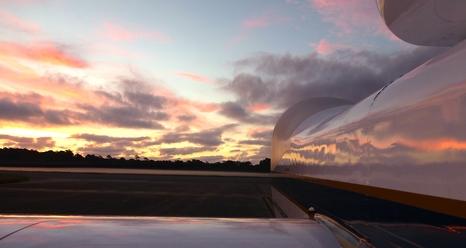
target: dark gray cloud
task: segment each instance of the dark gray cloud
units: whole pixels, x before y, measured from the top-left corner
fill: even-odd
[[[96,107],[89,105],[79,105],[80,108],[86,112],[81,116],[83,120],[105,124],[119,127],[140,128],[157,129],[161,129],[165,128],[156,120],[163,120],[167,118],[166,114],[162,112],[152,112],[137,108],[133,106],[104,106]]]
[[[82,139],[90,142],[101,143],[111,143],[124,141],[131,142],[138,142],[150,139],[150,138],[146,136],[136,137],[116,137],[104,135],[100,135],[84,133],[82,134],[76,134],[71,136],[71,138],[78,139]]]
[[[186,132],[192,129],[187,125],[182,125],[175,128],[176,133],[177,132]]]
[[[43,117],[47,123],[51,124],[60,125],[68,125],[75,124],[79,123],[79,121],[74,119],[73,121],[73,116],[76,116],[77,114],[76,112],[68,110],[47,110],[43,112]]]
[[[28,95],[12,94],[12,95],[0,99],[0,119],[18,121],[28,122],[39,125],[68,125],[73,123],[72,118],[77,113],[67,110],[48,110],[44,109],[40,106],[42,97],[37,94]]]
[[[82,147],[78,148],[78,153],[85,154],[90,154],[104,156],[110,155],[111,156],[128,156],[136,154],[133,150],[123,146],[104,145],[100,145],[95,144]]]
[[[0,139],[5,147],[12,147],[23,148],[41,150],[47,148],[53,148],[55,145],[55,141],[50,137],[42,137],[34,138],[26,137],[22,137],[7,135],[0,135]]]
[[[276,120],[277,116],[266,115],[253,113],[248,111],[240,104],[236,102],[227,102],[220,104],[220,108],[219,113],[223,115],[232,119],[240,121],[245,123],[262,124],[268,124],[272,123]]]
[[[196,116],[187,114],[183,115],[176,116],[178,117],[176,118],[180,121],[184,122],[188,122],[192,121],[196,119]]]
[[[161,109],[167,104],[167,99],[163,96],[158,95],[153,92],[155,91],[154,87],[143,80],[137,79],[123,79],[119,82],[122,94],[117,94],[117,97],[120,98],[122,103],[130,104],[130,105],[145,109]]]
[[[187,155],[200,152],[210,151],[214,151],[217,149],[214,147],[184,147],[182,148],[163,148],[159,149],[160,152],[162,156],[170,156],[183,155]]]
[[[146,109],[151,109],[155,108],[159,109],[163,107],[167,100],[163,97],[150,94],[141,92],[125,92],[124,94],[127,99],[132,103],[137,106]]]
[[[239,144],[248,145],[258,145],[267,146],[271,144],[271,140],[265,140],[254,139],[250,140],[243,140],[239,142]]]
[[[96,91],[96,93],[109,101],[100,106],[80,105],[77,106],[85,113],[81,116],[84,120],[106,124],[121,127],[137,128],[160,129],[164,129],[163,125],[158,122],[170,119],[170,115],[164,111],[167,100],[166,98],[149,92],[153,92],[152,87],[146,83],[140,80],[134,80],[122,79],[119,83],[121,87],[121,92],[116,92]]]
[[[147,143],[151,141],[152,139],[146,136],[132,137],[119,137],[104,135],[99,135],[87,133],[73,134],[70,138],[84,140],[90,143],[78,148],[77,151],[82,154],[91,154],[105,156],[109,155],[114,157],[119,156],[129,157],[134,156],[138,154],[136,151],[138,148],[147,147]]]
[[[369,51],[340,50],[328,57],[322,57],[316,54],[303,56],[263,54],[241,60],[235,63],[237,75],[225,85],[225,89],[235,94],[238,102],[247,105],[255,103],[268,103],[277,108],[286,108],[297,102],[313,97],[337,97],[355,102],[371,94],[384,85],[416,67],[443,50],[439,48],[415,48],[415,49],[399,51],[390,55]],[[242,114],[240,110],[229,109],[229,115],[234,112],[238,115]]]
[[[257,131],[250,134],[251,137],[254,138],[264,140],[271,140],[272,136],[273,129],[268,129],[270,130]]]
[[[71,138],[84,140],[90,142],[82,147],[78,148],[78,151],[85,154],[95,154],[104,156],[106,155],[117,156],[115,155],[125,156],[132,155],[136,154],[135,149],[143,147],[147,147],[147,143],[151,141],[151,138],[146,136],[134,137],[116,137],[112,136],[91,134],[87,133],[81,134],[75,134],[71,136]]]
[[[35,100],[27,99],[23,101],[21,96],[13,95],[9,97],[0,98],[0,119],[7,120],[27,122],[38,125],[69,125],[78,124],[84,122],[92,122],[110,125],[120,127],[162,129],[164,128],[158,121],[169,119],[169,115],[162,111],[149,110],[130,105],[106,105],[97,107],[89,105],[78,105],[79,112],[65,109],[60,110],[48,109],[44,109],[41,105],[40,96]]]
[[[200,132],[184,133],[182,132],[168,133],[162,136],[157,142],[158,144],[165,143],[176,143],[186,141],[191,143],[200,145],[205,146],[211,146],[209,147],[216,146],[223,144],[222,135],[226,130],[231,129],[237,126],[237,124],[228,124],[230,125],[225,125],[217,128],[199,131]]]
[[[42,111],[40,107],[34,104],[26,102],[15,102],[6,98],[2,98],[4,99],[0,99],[0,118],[7,120],[19,120],[26,121],[38,116],[42,115]]]

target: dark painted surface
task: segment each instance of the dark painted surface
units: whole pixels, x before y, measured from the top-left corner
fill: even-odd
[[[332,188],[294,179],[273,179],[273,184],[297,203],[306,208],[313,206],[322,213],[342,220],[371,241],[377,247],[466,247],[466,220],[429,211],[389,201],[379,199],[347,191]]]

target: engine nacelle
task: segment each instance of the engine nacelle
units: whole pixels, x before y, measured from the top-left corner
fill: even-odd
[[[433,46],[453,46],[466,38],[466,1],[462,0],[378,0],[378,7],[383,19],[388,27],[396,36],[405,41],[416,45]]]

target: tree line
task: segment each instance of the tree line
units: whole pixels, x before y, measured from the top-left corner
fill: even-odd
[[[83,156],[78,153],[74,153],[70,150],[56,151],[51,150],[43,152],[30,149],[16,148],[0,148],[0,166],[7,166],[47,167],[64,167],[103,168],[128,168],[151,169],[186,170],[232,171],[245,172],[270,172],[270,159],[266,158],[262,160],[257,164],[253,164],[248,161],[237,161],[227,160],[212,163],[194,159],[190,160],[155,160],[138,157],[128,159],[124,158],[114,158],[110,156],[105,157],[90,154]]]

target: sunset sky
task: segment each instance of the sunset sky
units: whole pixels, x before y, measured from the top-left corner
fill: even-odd
[[[428,48],[415,47],[397,39],[387,30],[378,14],[375,0],[301,0],[226,1],[213,0],[193,1],[169,0],[161,1],[73,0],[0,0],[0,145],[8,147],[21,147],[42,150],[57,150],[70,149],[78,153],[131,157],[137,156],[155,159],[187,159],[196,158],[208,161],[227,159],[256,161],[269,156],[271,132],[279,115],[292,104],[310,97],[331,96],[357,101],[429,58],[439,51]]]

